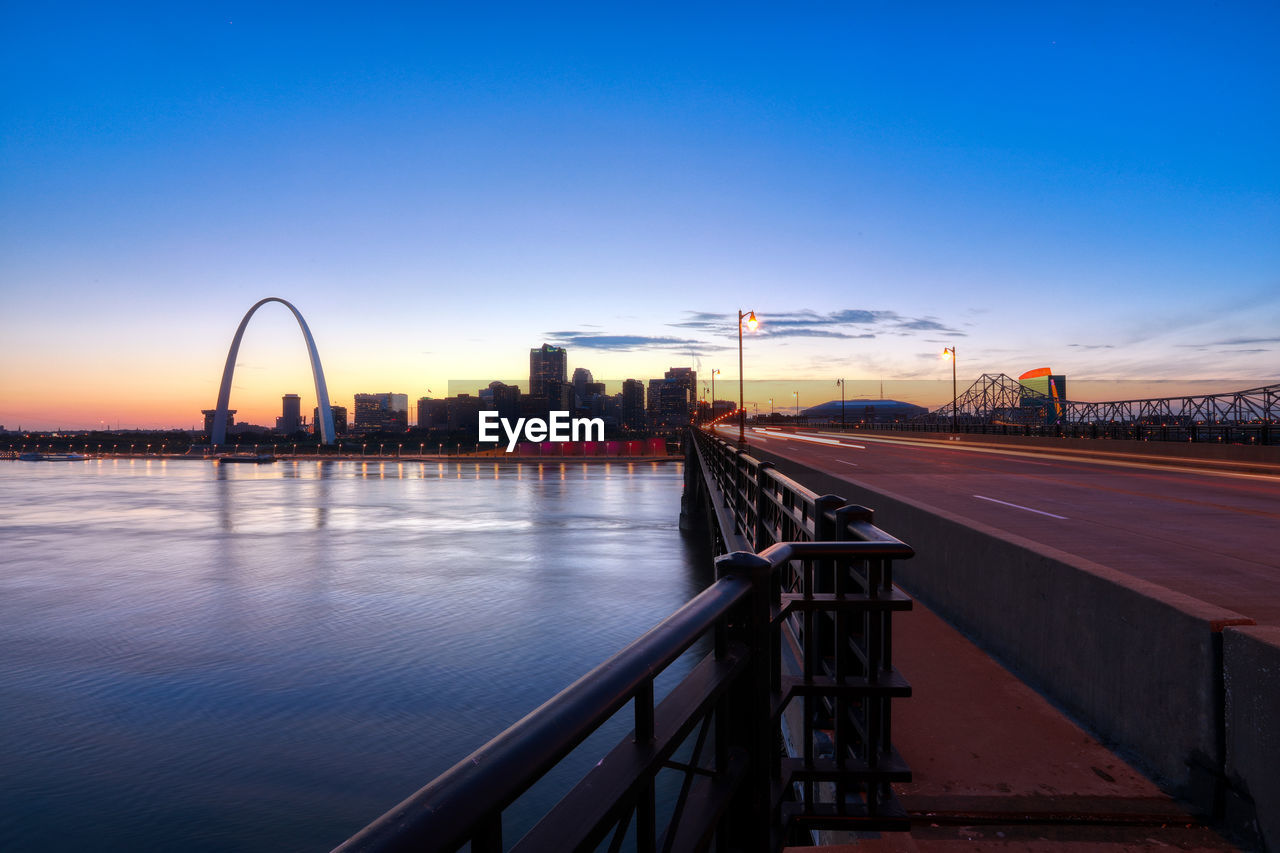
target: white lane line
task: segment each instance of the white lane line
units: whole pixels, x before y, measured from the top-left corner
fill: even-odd
[[[844,460],[837,459],[833,460],[842,464],[851,465],[849,466],[859,467],[858,463],[848,461]]]
[[[1065,520],[1069,520],[1067,517],[1023,506],[992,498],[979,495],[973,495],[973,497],[983,500],[1019,509],[1054,518]]]
[[[842,446],[842,443],[833,439],[827,439],[790,434],[769,432],[768,435],[772,438],[776,438],[789,441],[792,440],[834,446]]]

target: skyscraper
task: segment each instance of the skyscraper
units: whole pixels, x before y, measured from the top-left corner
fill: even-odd
[[[300,398],[297,394],[285,394],[282,399],[282,415],[277,428],[279,432],[288,435],[301,429]]]
[[[628,379],[623,382],[621,395],[620,418],[622,428],[628,430],[643,430],[645,426],[645,402],[644,385],[642,381],[635,379]]]
[[[593,383],[593,377],[591,371],[585,368],[579,367],[573,373],[572,382],[577,403],[581,405],[586,403],[591,393],[588,389],[588,385]]]
[[[549,383],[566,383],[567,369],[567,354],[564,348],[551,346],[544,343],[541,348],[530,350],[530,365],[529,396],[546,400],[556,388],[549,387]]]

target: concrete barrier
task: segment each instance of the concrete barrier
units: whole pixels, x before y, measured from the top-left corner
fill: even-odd
[[[897,568],[895,578],[903,588],[971,636],[978,644],[1153,776],[1168,790],[1209,815],[1218,812],[1224,763],[1221,631],[1227,625],[1252,625],[1249,618],[1083,559],[880,490],[872,490],[755,448],[751,452],[818,492],[835,494],[875,509],[875,523],[914,545],[916,557]]]
[[[1223,632],[1226,774],[1232,789],[1226,805],[1228,824],[1252,826],[1269,851],[1280,851],[1280,627],[1231,627]]]

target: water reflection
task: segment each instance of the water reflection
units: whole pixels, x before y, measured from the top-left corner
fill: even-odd
[[[0,786],[0,849],[326,850],[658,622],[709,581],[710,562],[697,541],[677,531],[681,475],[679,463],[344,462],[222,466],[196,460],[151,464],[133,459],[82,467],[0,465],[0,511],[9,532],[0,577],[0,644],[6,651],[0,690],[0,756],[8,778],[33,779],[32,786]]]

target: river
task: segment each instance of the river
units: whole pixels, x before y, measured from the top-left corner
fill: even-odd
[[[77,462],[0,462],[0,542],[0,850],[320,851],[329,849],[661,620],[710,582],[709,556],[677,530],[682,471],[679,463],[280,462],[270,465],[218,465],[198,460],[108,459]],[[544,800],[586,765],[583,758],[534,793]],[[594,742],[610,746],[627,728],[621,719]],[[517,807],[511,820],[517,829],[529,817]]]

